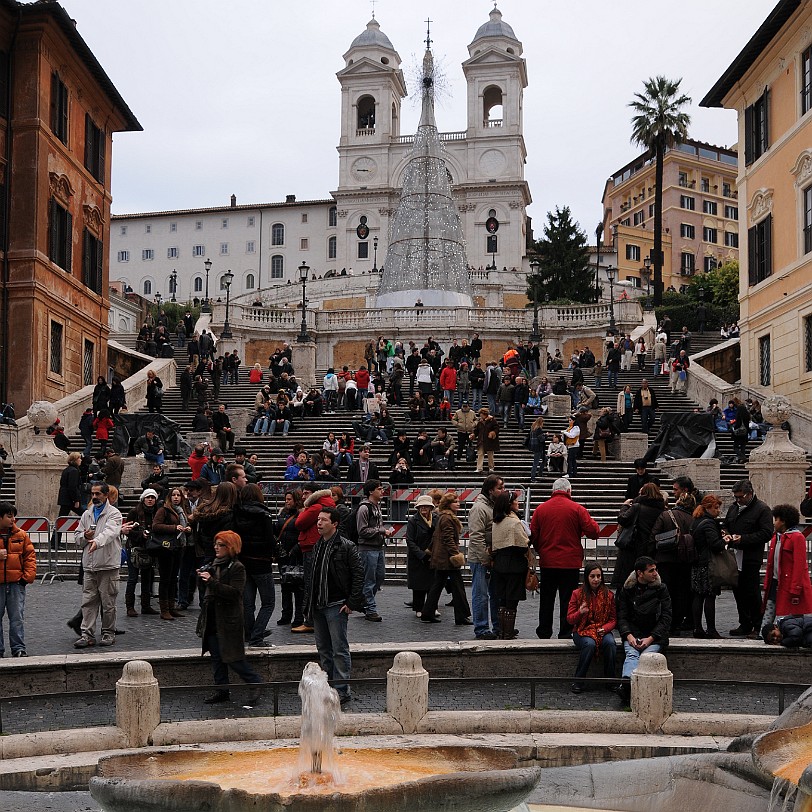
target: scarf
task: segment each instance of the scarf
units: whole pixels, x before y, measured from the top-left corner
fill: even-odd
[[[328,583],[329,561],[333,546],[339,538],[339,534],[335,533],[329,540],[320,536],[314,551],[311,593],[309,597],[309,604],[306,608],[306,617],[312,617],[313,608],[325,608],[328,604]]]
[[[597,594],[591,594],[587,601],[588,609],[587,613],[580,616],[575,629],[578,634],[583,637],[590,637],[596,642],[596,656],[601,657],[601,642],[604,635],[600,634],[598,629],[610,620],[610,610],[614,603],[614,597],[607,588],[599,590]]]

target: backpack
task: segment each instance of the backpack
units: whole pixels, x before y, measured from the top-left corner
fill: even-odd
[[[369,504],[368,500],[364,499],[352,508],[349,514],[342,519],[339,525],[339,534],[343,537],[357,544],[359,539],[357,519],[358,521],[358,512],[361,506],[365,504]]]

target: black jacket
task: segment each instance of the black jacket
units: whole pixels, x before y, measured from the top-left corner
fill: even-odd
[[[61,473],[58,497],[58,505],[73,508],[75,504],[80,502],[81,498],[81,473],[78,467],[73,465],[69,465]]]
[[[336,534],[326,564],[328,571],[327,581],[328,587],[328,603],[342,601],[353,610],[362,611],[364,606],[363,588],[364,574],[363,566],[357,546],[350,540]],[[318,555],[318,546],[326,542],[320,537],[314,551],[313,587],[308,602],[312,611],[313,605],[312,600],[316,592],[316,580],[319,576],[315,566]]]
[[[238,557],[245,567],[248,575],[272,573],[273,559],[276,555],[276,544],[273,519],[270,511],[265,504],[258,502],[248,502],[236,505],[233,512],[234,522],[234,531],[238,533],[242,542],[241,552]]]
[[[691,526],[691,530],[697,555],[696,564],[707,564],[710,559],[711,552],[718,553],[724,549],[724,544],[719,526],[709,515],[694,520]]]
[[[671,598],[667,588],[659,578],[653,585],[642,585],[637,582],[636,572],[632,572],[615,596],[617,612],[617,627],[622,643],[629,633],[641,639],[651,635],[663,649],[667,646],[672,617]]]
[[[748,505],[733,504],[728,510],[724,520],[723,525],[730,535],[741,535],[741,542],[732,548],[743,550],[743,563],[749,564],[762,563],[766,546],[773,534],[773,525],[771,509],[767,504],[754,497]]]
[[[346,481],[353,482],[361,482],[360,463],[357,458],[348,469]],[[367,479],[381,479],[381,478],[377,464],[370,460],[368,464],[368,472]]]
[[[409,589],[427,592],[430,588],[434,579],[434,574],[429,565],[431,556],[430,549],[434,532],[438,521],[438,514],[434,513],[431,527],[430,527],[416,511],[409,519],[406,528],[407,560],[407,585]]]

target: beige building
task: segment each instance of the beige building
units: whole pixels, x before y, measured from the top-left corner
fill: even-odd
[[[766,387],[791,398],[798,407],[812,411],[812,111],[812,0],[781,0],[702,102],[702,106],[735,109],[738,113],[739,143],[739,195],[742,224],[740,295],[741,309],[741,374],[743,384]]]
[[[705,271],[738,257],[739,235],[739,205],[736,188],[737,152],[690,139],[685,143],[666,151],[663,169],[663,283],[665,290],[672,286],[677,290],[696,273]],[[616,172],[607,180],[602,200],[606,242],[610,244],[614,235],[619,281],[629,280],[637,287],[647,288],[645,261],[653,248],[655,162],[653,153],[647,151]]]

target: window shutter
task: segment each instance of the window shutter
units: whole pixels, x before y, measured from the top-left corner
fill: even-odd
[[[757,233],[757,227],[748,228],[748,279],[751,286],[757,284],[757,252],[756,247]]]
[[[764,137],[763,152],[766,152],[770,145],[769,125],[770,119],[770,92],[769,88],[765,88],[763,99],[763,111],[764,133]]]
[[[57,254],[57,213],[55,208],[56,204],[52,197],[49,201],[48,245],[48,255],[51,260],[55,261]]]
[[[89,232],[85,229],[83,233],[82,274],[82,283],[87,287],[92,288],[91,266],[92,260],[91,253],[92,249],[91,236]]]
[[[66,227],[64,236],[65,242],[65,260],[66,260],[64,269],[69,273],[72,273],[72,216],[69,212],[65,212],[65,219]]]
[[[84,162],[86,168],[93,174],[94,167],[93,158],[93,152],[94,148],[93,141],[93,123],[88,114],[85,115],[85,139]]]
[[[50,126],[53,132],[57,133],[57,108],[58,102],[59,82],[57,74],[53,71],[51,78],[50,118]]]
[[[102,295],[103,291],[103,257],[104,255],[102,242],[96,239],[95,244],[96,248],[95,263],[95,286],[94,290],[99,294]]]
[[[745,140],[745,165],[749,165],[753,162],[754,144],[754,110],[752,105],[745,109],[745,126],[744,130]]]
[[[772,275],[772,214],[769,214],[763,222],[763,226],[764,232],[763,236],[764,254],[764,271],[761,280],[765,279]]]
[[[105,172],[106,142],[106,133],[104,129],[99,129],[98,134],[98,173],[97,180],[104,186],[106,177]]]

